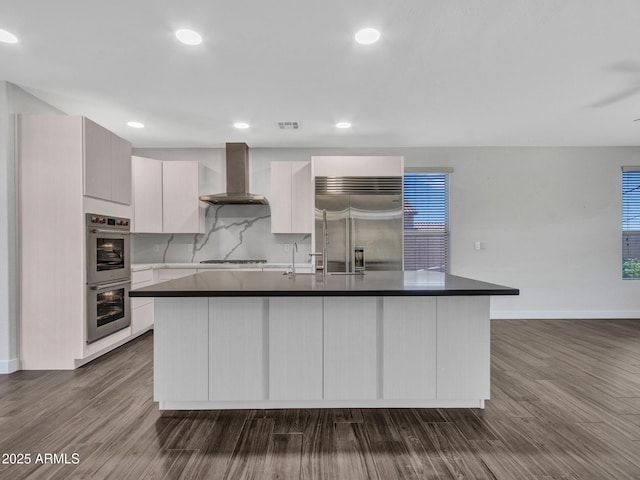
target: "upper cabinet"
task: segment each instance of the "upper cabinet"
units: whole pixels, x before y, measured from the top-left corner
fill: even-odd
[[[283,161],[281,162],[271,162],[271,191],[270,198],[271,220],[271,233],[311,233],[313,222],[313,199],[311,169],[311,162],[297,162]]]
[[[133,157],[134,197],[133,222],[132,231],[138,233],[204,233],[206,205],[199,201],[199,195],[202,190],[204,168],[199,162],[189,161],[162,161],[140,157]]]
[[[312,156],[312,177],[323,176],[404,176],[404,156]]]
[[[202,189],[204,167],[199,162],[191,161],[164,161],[163,166],[163,231],[173,233],[205,233],[205,219],[206,205],[198,199]]]
[[[84,195],[114,202],[130,205],[132,200],[131,159],[131,147],[130,143],[90,120],[83,117],[84,159]]]
[[[162,189],[162,162],[157,160],[141,157],[133,156],[132,160],[133,182],[133,209],[132,232],[147,233],[163,233],[163,213],[162,204],[163,200]]]

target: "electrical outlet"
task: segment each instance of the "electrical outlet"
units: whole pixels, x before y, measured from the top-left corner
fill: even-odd
[[[191,254],[193,250],[193,244],[188,244],[186,245],[187,249],[187,254]]]
[[[154,244],[154,252],[156,252],[156,253],[160,251],[160,245],[158,244]]]
[[[289,253],[290,251],[290,245],[291,244],[288,243],[284,244],[284,251],[285,253]]]

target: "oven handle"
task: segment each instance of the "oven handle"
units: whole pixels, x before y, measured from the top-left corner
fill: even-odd
[[[107,284],[96,285],[92,285],[89,287],[91,290],[95,290],[98,291],[107,289],[123,285],[131,284],[131,281],[117,281],[119,282],[115,282]]]
[[[89,230],[91,231],[89,232],[94,233],[114,234],[123,235],[129,235],[132,233],[129,231],[111,230],[94,228]]]

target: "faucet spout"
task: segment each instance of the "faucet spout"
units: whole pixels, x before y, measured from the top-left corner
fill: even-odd
[[[292,260],[291,271],[291,275],[294,276],[296,275],[295,264],[295,253],[296,253],[298,249],[297,242],[293,242],[291,250],[292,250]]]

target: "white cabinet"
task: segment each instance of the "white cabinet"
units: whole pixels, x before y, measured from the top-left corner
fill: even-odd
[[[209,326],[208,298],[161,298],[156,298],[156,327],[154,331],[154,401],[200,401],[208,399],[209,381],[209,339],[207,333]],[[176,322],[176,317],[183,320]]]
[[[274,400],[321,400],[323,396],[323,313],[321,297],[271,297],[269,301],[269,332],[268,336],[269,346],[269,399]]]
[[[271,233],[311,233],[313,222],[313,198],[311,168],[311,162],[284,162],[271,162],[271,194],[270,198],[271,218]]]
[[[115,135],[111,135],[111,199],[112,201],[129,205],[132,203],[132,186],[131,163],[131,144],[127,141]]]
[[[171,233],[205,233],[205,217],[206,205],[198,199],[202,190],[203,174],[204,167],[199,162],[191,161],[181,161],[179,162],[163,162],[162,188],[163,194],[163,231]]]
[[[437,310],[437,297],[397,296],[397,297],[383,297],[382,353],[383,399],[436,399]]]
[[[321,176],[404,176],[404,156],[312,156],[311,162],[312,166],[312,177]]]
[[[205,221],[206,205],[199,200],[204,178],[204,168],[199,162],[191,161],[162,161],[139,157],[133,157],[134,195],[134,210],[133,233],[205,233]]]
[[[16,115],[16,166],[19,172],[16,191],[20,208],[18,223],[20,228],[18,261],[20,266],[19,288],[21,293],[18,306],[20,327],[20,360],[22,369],[72,369],[127,340],[127,329],[88,345],[86,341],[86,238],[85,213],[101,213],[124,217],[130,217],[130,199],[125,198],[131,183],[130,144],[82,116],[52,115]],[[86,210],[87,203],[100,204],[102,211]],[[64,240],[52,244],[48,240],[54,233]],[[123,164],[127,165],[126,174],[120,171]],[[95,195],[98,199],[85,195]]]
[[[156,298],[156,316],[154,352],[155,393],[161,409],[298,408],[331,408],[396,407],[405,408],[482,407],[490,392],[489,296],[277,297]]]
[[[141,157],[133,156],[132,160],[133,182],[133,208],[132,231],[138,233],[163,233],[162,162],[157,160]]]
[[[131,147],[130,143],[87,118],[83,118],[84,162],[84,195],[87,196],[129,205],[132,199],[131,158]]]
[[[154,320],[154,299],[151,297],[135,297],[130,299],[131,317],[131,325],[132,335],[136,335],[149,329],[153,326]],[[153,285],[153,269],[132,272],[132,281],[131,288],[135,289]]]
[[[238,298],[218,298],[209,298],[209,400],[231,401],[261,400],[266,398],[266,383],[264,363],[264,344],[265,326],[267,322],[265,304],[266,300],[260,297]]]
[[[93,122],[87,119],[83,119],[84,139],[84,173],[85,171],[84,195],[107,200],[111,198],[111,136],[110,132]]]
[[[378,397],[378,366],[377,297],[324,297],[324,399],[329,400],[372,400]]]
[[[490,329],[489,296],[452,296],[450,297],[438,297],[437,302],[438,327],[437,332],[437,399],[483,398],[488,399],[490,395]]]

